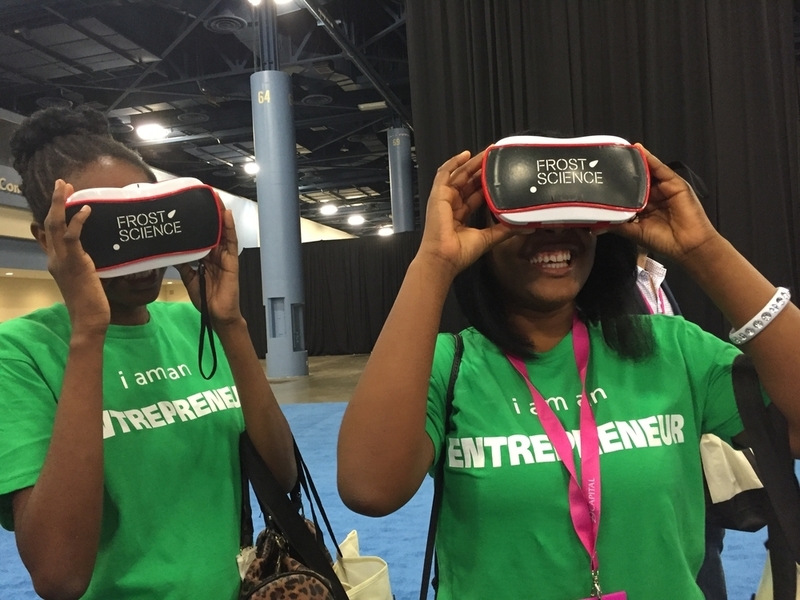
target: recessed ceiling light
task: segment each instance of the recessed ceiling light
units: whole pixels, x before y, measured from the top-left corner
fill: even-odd
[[[6,272],[5,275],[8,276],[13,276],[13,272]]]
[[[333,215],[338,211],[338,207],[336,205],[328,203],[323,205],[320,209],[320,213],[324,215]]]
[[[365,218],[361,215],[355,214],[357,215],[353,215],[348,218],[348,222],[350,225],[357,226],[361,225],[365,222]]]
[[[394,232],[392,227],[390,226],[383,226],[385,227],[381,227],[378,231],[378,235],[383,236],[388,236],[393,235]]]
[[[245,163],[243,168],[245,172],[250,175],[254,175],[258,173],[259,167],[257,163],[252,161]]]
[[[164,139],[169,134],[169,130],[158,124],[154,123],[149,123],[138,126],[136,130],[138,136],[144,140],[155,140]]]
[[[257,6],[261,4],[261,0],[249,0],[249,1],[252,5]]]
[[[387,107],[386,101],[377,101],[375,102],[371,102],[358,104],[359,111],[364,111],[379,110],[386,109]]]
[[[287,4],[293,1],[294,0],[274,0],[275,4],[279,5],[286,4]]]
[[[166,283],[167,285],[171,285],[174,283],[171,281],[167,281]]]

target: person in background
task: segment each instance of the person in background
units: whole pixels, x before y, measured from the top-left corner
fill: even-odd
[[[732,336],[753,359],[765,392],[788,419],[795,453],[800,452],[800,404],[796,392],[796,374],[800,368],[800,312],[788,299],[788,291],[772,285],[714,229],[688,183],[643,148],[651,175],[650,202],[635,221],[616,226],[602,236],[585,228],[514,230],[492,219],[485,206],[481,185],[481,154],[460,153],[439,167],[429,198],[422,241],[343,418],[338,441],[338,488],[344,503],[357,512],[374,516],[386,515],[405,505],[439,461],[444,461],[442,505],[436,539],[440,600],[500,598],[579,599],[601,592],[630,600],[702,600],[696,578],[704,557],[704,491],[698,440],[707,431],[729,441],[743,433],[732,390],[731,365],[740,350],[683,319],[634,315],[637,244],[680,264],[735,326]],[[451,283],[471,327],[461,333],[464,347],[448,420],[445,405],[455,346],[452,335],[437,336],[443,305]],[[767,310],[773,315],[754,336],[752,322]]]
[[[640,246],[637,249],[637,277],[636,281],[639,294],[638,299],[642,314],[654,314],[677,315],[681,314],[676,301],[666,281],[666,268],[660,263],[649,257],[647,249]]]
[[[56,599],[236,599],[240,583],[236,557],[239,550],[242,483],[238,447],[243,429],[285,489],[291,489],[297,477],[291,434],[255,353],[239,306],[237,242],[232,213],[224,211],[222,240],[203,260],[206,270],[206,297],[213,329],[223,349],[215,375],[206,381],[197,369],[199,313],[191,303],[156,303],[165,269],[100,280],[80,241],[82,225],[93,216],[86,206],[67,223],[64,203],[73,191],[155,181],[155,175],[139,156],[111,138],[104,115],[85,106],[76,110],[51,108],[35,113],[22,124],[10,144],[34,220],[30,230],[48,255],[48,268],[63,297],[64,302],[0,324],[0,525],[14,531],[19,552],[39,596]],[[195,305],[200,301],[199,277],[189,265],[179,265],[180,274]]]

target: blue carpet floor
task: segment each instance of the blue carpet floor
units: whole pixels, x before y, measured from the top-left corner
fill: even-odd
[[[419,585],[432,492],[432,483],[428,478],[417,494],[405,507],[388,517],[376,519],[356,515],[344,507],[337,495],[335,480],[335,457],[336,439],[345,403],[288,405],[283,407],[304,457],[310,469],[337,537],[342,540],[351,529],[358,529],[362,554],[376,554],[386,559],[389,564],[392,586],[397,600],[411,600],[418,597]],[[763,531],[752,534],[731,531],[726,534],[723,557],[730,600],[749,600],[752,593],[756,590],[765,559],[763,544],[767,532]],[[0,529],[0,599],[5,600],[31,600],[35,598],[28,576],[18,557],[12,533]],[[256,529],[264,526],[260,514],[256,516]],[[253,498],[254,512],[258,512],[257,504]]]

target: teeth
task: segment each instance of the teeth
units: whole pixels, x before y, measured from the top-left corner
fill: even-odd
[[[539,252],[530,259],[530,264],[541,264],[546,267],[553,268],[561,268],[567,266],[571,258],[571,251],[558,251],[556,252]]]
[[[145,279],[151,276],[154,272],[154,270],[150,270],[138,273],[131,274],[124,277],[129,280],[138,280]]]

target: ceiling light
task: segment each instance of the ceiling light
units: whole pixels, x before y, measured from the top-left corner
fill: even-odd
[[[261,4],[261,0],[249,0],[249,1],[252,5],[257,6]]]
[[[378,235],[383,236],[388,236],[393,235],[394,232],[392,227],[390,226],[383,226],[385,227],[381,227],[378,231]]]
[[[365,222],[365,218],[361,215],[355,214],[357,215],[353,215],[348,218],[348,222],[350,225],[357,226],[361,225]]]
[[[387,107],[386,101],[378,101],[376,102],[362,103],[358,105],[359,110],[364,111],[379,110],[386,109]]]
[[[259,167],[256,162],[246,162],[243,168],[246,173],[250,175],[254,175],[258,173]]]
[[[154,123],[149,123],[138,126],[136,130],[138,136],[144,140],[157,140],[164,139],[169,134],[169,130],[158,124]]]
[[[13,274],[13,272],[6,272],[5,275],[8,276],[12,276]]]
[[[320,213],[324,215],[332,215],[338,212],[338,207],[333,204],[324,204],[320,209]]]
[[[280,5],[287,4],[293,1],[294,0],[274,0],[275,4]]]

